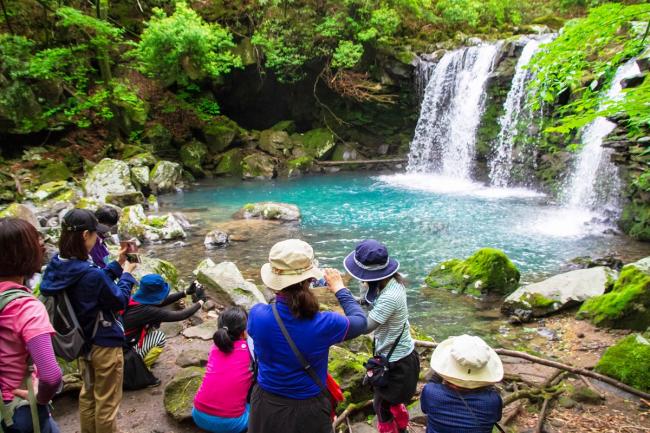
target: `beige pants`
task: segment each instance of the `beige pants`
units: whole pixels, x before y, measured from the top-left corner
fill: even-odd
[[[89,387],[84,381],[79,398],[79,405],[81,429],[81,433],[117,433],[117,415],[122,398],[123,370],[123,352],[121,347],[107,347],[93,346],[90,355],[90,361],[80,359],[80,368],[82,377],[88,377],[92,383]]]

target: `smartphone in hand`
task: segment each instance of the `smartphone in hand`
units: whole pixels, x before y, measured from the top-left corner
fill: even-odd
[[[127,253],[126,256],[127,261],[131,263],[141,263],[141,259],[139,254],[135,253]]]
[[[126,253],[136,253],[138,250],[137,241],[134,237],[133,239],[122,241],[120,241],[120,247],[122,248],[126,247]]]

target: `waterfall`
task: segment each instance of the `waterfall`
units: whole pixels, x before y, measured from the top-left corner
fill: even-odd
[[[494,148],[494,152],[489,164],[491,185],[498,187],[507,187],[510,183],[512,164],[512,156],[514,141],[520,119],[525,116],[526,86],[532,75],[527,67],[530,61],[541,45],[552,40],[552,36],[547,36],[542,39],[530,39],[525,45],[516,65],[514,77],[504,105],[504,114],[499,118],[500,130]]]
[[[583,128],[581,141],[583,145],[577,160],[574,171],[563,191],[564,204],[568,207],[589,210],[604,210],[617,208],[617,200],[620,184],[616,167],[610,160],[612,150],[601,147],[604,139],[617,125],[600,116]],[[606,102],[622,98],[622,91],[621,80],[641,72],[634,59],[619,67],[613,79],[612,84],[606,95]]]
[[[484,88],[498,51],[498,45],[483,45],[459,49],[446,53],[434,68],[428,81],[408,159],[408,172],[433,172],[457,179],[469,179],[473,162],[476,133],[484,107]]]
[[[416,61],[415,84],[415,88],[418,99],[420,103],[423,101],[428,83],[436,67],[436,63],[432,61],[425,57],[420,57],[418,56]]]

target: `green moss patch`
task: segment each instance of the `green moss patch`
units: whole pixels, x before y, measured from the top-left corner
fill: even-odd
[[[650,325],[650,275],[633,265],[627,265],[622,271],[611,292],[587,300],[580,309],[578,315],[583,318],[587,318],[598,326],[639,330],[646,330]]]
[[[647,392],[650,391],[650,355],[650,343],[647,338],[637,334],[638,335],[630,335],[621,340],[615,345],[607,349],[597,364],[596,369],[598,372],[609,376],[636,388]]]
[[[465,260],[454,259],[444,262],[436,267],[425,280],[428,286],[434,288],[441,288],[478,296],[484,293],[508,294],[516,289],[520,278],[519,270],[510,260],[503,251],[491,248],[483,248]]]

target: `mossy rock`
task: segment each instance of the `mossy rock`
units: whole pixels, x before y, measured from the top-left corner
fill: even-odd
[[[145,153],[148,151],[141,146],[133,145],[126,145],[122,151],[122,159],[126,160],[131,158],[132,157],[139,154]]]
[[[345,398],[344,405],[366,401],[372,397],[372,392],[370,387],[363,385],[363,379],[366,371],[364,364],[371,355],[369,353],[357,352],[353,352],[342,347],[332,346],[329,353],[328,371],[342,388]]]
[[[47,200],[52,199],[58,196],[62,196],[65,192],[71,192],[71,186],[64,179],[59,181],[54,181],[50,182],[40,185],[38,189],[30,195],[34,200],[41,202]],[[64,199],[59,201],[65,201]]]
[[[51,161],[39,170],[39,180],[44,183],[52,182],[57,181],[65,181],[71,178],[73,174],[68,168],[64,162],[60,161]]]
[[[274,131],[284,131],[288,133],[289,134],[293,134],[296,130],[296,126],[294,121],[292,120],[285,120],[277,123],[273,126],[270,129]]]
[[[100,201],[104,201],[107,194],[120,194],[130,192],[135,192],[135,189],[131,182],[130,169],[127,163],[117,160],[105,158],[100,161],[86,176],[83,186],[87,196],[96,199]]]
[[[287,162],[287,173],[289,177],[300,173],[305,172],[310,170],[314,163],[314,159],[309,156],[305,156],[292,159]]]
[[[125,160],[130,167],[151,167],[155,165],[157,161],[156,157],[150,152],[145,151],[136,154]]]
[[[256,65],[258,61],[257,51],[251,42],[250,38],[245,37],[237,45],[237,46],[232,49],[232,53],[240,57],[242,61],[243,67],[249,66]]]
[[[546,15],[537,18],[532,21],[532,25],[533,24],[545,25],[553,29],[557,30],[563,27],[566,21],[564,18],[554,15]]]
[[[197,141],[193,141],[182,146],[180,150],[180,158],[183,165],[186,168],[195,176],[201,177],[205,175],[202,166],[208,152],[208,148],[204,143]]]
[[[631,202],[624,207],[619,223],[620,227],[633,238],[642,241],[650,241],[650,204],[645,203]]]
[[[270,129],[269,130],[265,130],[260,133],[259,148],[265,152],[275,156],[282,156],[289,153],[292,146],[291,141],[287,132],[282,130],[278,131]]]
[[[176,267],[170,262],[160,259],[145,256],[141,256],[142,264],[141,262],[134,272],[134,276],[139,280],[144,276],[150,274],[160,274],[172,288],[181,289],[185,289],[178,286],[180,280],[179,273]]]
[[[176,190],[181,182],[182,178],[182,168],[180,164],[168,161],[159,161],[153,168],[150,173],[150,181],[149,186],[153,192],[158,193],[172,192]]]
[[[224,116],[219,116],[211,121],[209,124],[202,128],[204,139],[211,154],[215,154],[223,151],[229,147],[242,131],[238,124],[232,120]]]
[[[631,386],[650,393],[650,350],[649,333],[644,336],[638,334],[634,334],[626,337],[607,349],[597,364],[596,369],[599,373],[607,375]]]
[[[179,371],[166,386],[164,392],[164,406],[167,413],[175,420],[180,422],[190,420],[193,406],[194,397],[198,391],[205,373],[205,369],[198,367],[188,367]]]
[[[503,251],[491,248],[482,248],[466,260],[453,259],[445,262],[435,267],[425,280],[428,286],[432,288],[443,288],[461,293],[478,296],[485,293],[493,293],[503,295],[509,294],[516,289],[520,278],[520,272]]]
[[[326,159],[332,152],[336,143],[334,135],[329,129],[323,128],[319,128],[307,132],[303,134],[295,134],[291,137],[295,144],[297,143],[303,146],[306,153],[316,159]]]
[[[599,327],[607,327],[645,331],[650,325],[650,273],[644,267],[649,258],[639,261],[639,268],[635,263],[625,266],[622,270],[618,279],[609,293],[589,299],[583,304],[578,313],[578,317],[586,318]]]
[[[242,178],[247,179],[273,179],[276,175],[275,159],[270,156],[260,152],[246,156],[243,158],[241,166],[242,172]]]
[[[241,165],[243,157],[242,149],[235,148],[228,151],[221,155],[220,159],[214,172],[218,175],[223,175],[240,176],[242,172],[242,168]]]
[[[6,208],[0,212],[0,218],[10,217],[13,218],[17,218],[28,222],[36,228],[40,228],[40,224],[34,213],[32,209],[26,205],[18,203],[12,203]]]
[[[166,157],[171,157],[176,155],[177,151],[172,144],[172,135],[170,131],[161,124],[156,123],[147,128],[144,133],[142,139],[144,143],[148,143],[151,151],[154,155],[165,158]]]

